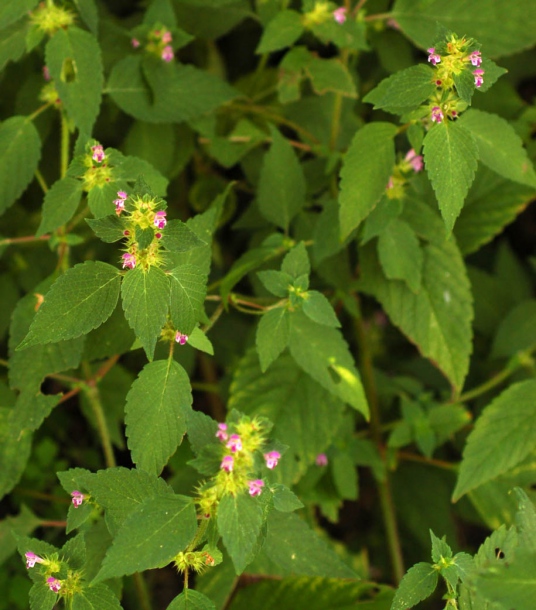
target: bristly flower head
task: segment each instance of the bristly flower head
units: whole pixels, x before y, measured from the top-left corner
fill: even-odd
[[[249,494],[253,497],[259,496],[262,492],[262,490],[264,486],[264,481],[261,479],[255,479],[257,480],[252,480],[248,482],[249,492]]]
[[[46,582],[50,589],[52,591],[56,593],[60,591],[62,584],[61,586],[61,581],[53,577],[49,577]]]
[[[26,563],[26,568],[29,569],[34,567],[36,563],[41,563],[41,564],[45,563],[45,560],[32,552],[27,552],[25,553]]]
[[[185,345],[189,339],[188,335],[184,334],[179,331],[177,331],[175,337],[175,341],[181,345]]]
[[[226,446],[231,452],[235,453],[241,451],[243,447],[242,446],[242,442],[240,436],[237,434],[232,434],[229,438],[229,440]]]
[[[269,469],[273,469],[277,466],[278,462],[278,461],[281,457],[280,453],[276,451],[272,451],[265,454],[264,453],[265,462],[266,460],[266,465]]]
[[[92,159],[97,162],[100,163],[106,158],[102,145],[98,144],[91,147],[92,155]]]
[[[476,67],[480,67],[481,63],[482,63],[481,52],[477,50],[476,50],[469,54],[468,58],[472,65]]]
[[[316,456],[315,462],[317,466],[323,467],[327,466],[328,462],[328,459],[326,455],[327,454],[321,453]]]
[[[342,24],[344,24],[347,18],[347,8],[345,7],[339,7],[333,11],[333,17],[337,23]]]
[[[483,69],[479,68],[478,68],[473,71],[475,87],[479,88],[483,85],[484,81],[483,77],[484,73],[485,73]]]
[[[136,266],[136,259],[135,255],[127,252],[122,255],[123,263],[123,269],[128,268],[133,270]]]
[[[223,442],[227,440],[228,439],[227,428],[227,424],[225,423],[218,423],[218,430],[215,435],[219,440]]]
[[[228,473],[230,473],[233,471],[234,463],[234,458],[231,456],[225,456],[222,461],[220,467],[223,470]]]
[[[155,213],[154,222],[154,224],[157,228],[162,229],[166,226],[167,222],[166,217],[166,211],[160,210]]]
[[[85,498],[85,495],[79,491],[75,490],[71,492],[72,499],[72,503],[75,508],[77,508],[81,506]]]
[[[443,112],[442,112],[440,107],[438,106],[434,106],[431,110],[431,118],[432,122],[440,123],[443,121],[444,117]]]
[[[432,63],[434,66],[440,63],[441,62],[441,58],[439,54],[437,53],[436,52],[434,47],[427,49],[428,54],[429,52],[428,62]]]

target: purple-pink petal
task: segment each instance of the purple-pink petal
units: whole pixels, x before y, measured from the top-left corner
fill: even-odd
[[[272,451],[265,454],[264,455],[265,460],[266,462],[266,466],[270,469],[272,469],[276,467],[278,463],[278,461],[281,457],[280,453],[276,451]]]
[[[253,497],[259,496],[262,492],[262,490],[264,486],[264,481],[261,479],[256,479],[258,480],[253,480],[248,482],[249,492],[249,494]]]
[[[230,473],[233,471],[234,463],[234,458],[231,456],[225,456],[222,461],[220,466],[222,470],[226,471],[226,472]]]
[[[52,591],[56,593],[61,589],[61,581],[53,577],[49,577],[46,581],[51,591]]]

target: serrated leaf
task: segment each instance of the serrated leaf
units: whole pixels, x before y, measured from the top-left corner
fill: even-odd
[[[458,94],[461,100],[465,102],[470,105],[472,96],[475,90],[474,77],[472,73],[469,69],[464,69],[458,74],[453,73],[452,76]]]
[[[11,410],[6,408],[0,408],[0,462],[3,466],[0,470],[0,498],[11,491],[20,479],[25,469],[31,450],[32,434],[27,432],[21,435],[19,430],[13,434],[11,423]]]
[[[75,26],[57,30],[47,43],[45,51],[46,64],[49,69],[63,106],[71,119],[82,133],[90,134],[99,111],[104,81],[100,47],[94,35]]]
[[[216,610],[214,603],[207,597],[198,591],[191,589],[185,589],[181,594],[175,597],[167,608],[167,610]]]
[[[111,97],[124,112],[140,120],[153,123],[178,123],[195,118],[213,109],[237,96],[237,91],[223,81],[209,73],[189,65],[180,65],[174,62],[166,65],[160,59],[136,56],[130,56],[122,59],[112,68],[107,87]]]
[[[375,122],[362,127],[356,134],[345,156],[341,173],[340,194],[339,198],[340,208],[339,217],[341,229],[341,240],[347,238],[350,234],[369,214],[385,192],[395,161],[394,137],[397,131],[397,127],[389,123]]]
[[[194,248],[200,247],[204,244],[186,224],[179,220],[170,220],[162,231],[161,243],[167,249],[172,252],[187,252]]]
[[[477,166],[478,150],[475,140],[471,133],[456,122],[443,122],[430,129],[424,139],[423,150],[426,170],[435,191],[441,213],[445,222],[446,228],[450,232],[463,207],[466,196],[474,179]]]
[[[214,350],[213,346],[211,342],[205,334],[200,328],[194,328],[194,329],[189,336],[188,343],[193,347],[198,350],[202,351],[210,355],[214,355]]]
[[[72,598],[72,610],[121,610],[122,607],[119,600],[113,591],[103,583],[93,586],[84,588],[79,592],[75,593]]]
[[[16,201],[32,180],[41,156],[41,142],[37,131],[34,125],[29,119],[19,116],[13,116],[1,123],[0,128],[0,213],[2,213]]]
[[[288,295],[289,289],[292,284],[292,277],[290,274],[275,270],[267,270],[263,271],[259,271],[257,275],[266,289],[276,296],[285,297]]]
[[[507,121],[497,115],[474,109],[470,109],[460,117],[459,124],[472,134],[476,143],[480,160],[498,174],[512,181],[536,187],[536,173],[524,147],[521,139]]]
[[[26,50],[26,37],[28,30],[28,21],[25,19],[20,19],[19,21],[12,24],[7,28],[2,30],[2,38],[0,41],[0,71],[4,69],[7,63],[11,61],[18,61],[24,54]]]
[[[203,272],[201,268],[193,265],[182,265],[171,270],[169,275],[171,287],[170,306],[170,311],[171,319],[176,329],[185,334],[190,334],[203,315],[207,284],[207,277]]]
[[[0,7],[0,29],[4,29],[25,15],[37,5],[39,0],[4,0]]]
[[[429,98],[436,88],[434,81],[435,73],[432,68],[424,64],[419,64],[396,73],[384,80],[364,97],[363,101],[374,105],[374,109],[384,109],[395,114],[401,114],[404,109],[417,107],[425,100]]]
[[[126,433],[133,462],[141,469],[158,475],[180,444],[185,433],[188,414],[191,409],[192,399],[190,382],[187,373],[174,359],[152,361],[145,365],[128,393],[125,414]]]
[[[495,335],[491,351],[491,357],[496,358],[510,357],[520,351],[532,349],[536,344],[536,300],[530,299],[521,302],[508,313],[502,320]]]
[[[43,214],[40,225],[36,233],[37,237],[54,230],[68,222],[74,214],[80,202],[83,190],[81,181],[66,176],[54,183],[45,196],[43,208]]]
[[[323,325],[338,328],[341,326],[333,308],[328,299],[321,293],[315,290],[311,290],[303,295],[303,303],[302,307],[305,314],[313,321]]]
[[[531,553],[536,553],[536,511],[535,507],[523,489],[516,487],[514,489],[518,502],[518,511],[516,514],[516,524],[520,537],[520,546]]]
[[[431,556],[434,563],[439,563],[443,557],[447,559],[452,558],[452,551],[449,545],[444,540],[439,538],[430,530],[430,534],[432,545]]]
[[[111,534],[115,536],[129,515],[146,499],[158,496],[159,497],[173,494],[173,490],[161,479],[147,472],[120,467],[116,467],[89,474],[81,474],[76,477],[77,483],[84,491],[88,491],[97,504],[104,508],[106,512],[106,522]]]
[[[291,316],[291,326],[289,344],[291,355],[298,364],[302,368],[332,394],[337,396],[360,412],[367,418],[369,411],[362,384],[346,342],[338,330],[318,324],[308,318],[303,312],[297,311]]]
[[[423,261],[423,253],[418,239],[411,227],[404,221],[394,218],[380,234],[378,242],[378,251],[379,259],[386,277],[390,279],[396,279],[403,280],[413,292],[418,292],[421,285]]]
[[[59,277],[47,293],[30,327],[29,333],[17,349],[22,349],[33,345],[50,343],[75,338],[87,333],[99,326],[109,318],[115,308],[119,295],[121,276],[117,269],[103,262],[88,261],[75,266]]]
[[[108,215],[100,218],[94,219],[85,218],[85,221],[102,241],[106,243],[114,243],[124,238],[124,225],[120,218],[116,215]]]
[[[298,509],[303,508],[303,504],[295,494],[287,487],[277,483],[276,485],[269,487],[273,495],[274,508],[282,512],[292,512]]]
[[[126,319],[140,340],[149,360],[152,360],[156,343],[166,319],[169,306],[170,285],[168,276],[159,268],[153,267],[146,271],[139,266],[126,272],[121,289],[122,301]]]
[[[294,216],[302,209],[305,202],[306,184],[302,168],[296,154],[287,140],[276,128],[271,128],[272,145],[264,157],[259,180],[258,197],[258,204],[260,212],[267,220],[288,231],[289,225]]]
[[[253,560],[257,550],[257,542],[261,529],[263,518],[263,512],[260,503],[246,493],[239,493],[235,496],[226,495],[221,499],[218,508],[217,519],[218,529],[222,537],[225,546],[233,562],[237,574],[241,574],[249,563]]]
[[[29,593],[29,602],[31,610],[53,610],[59,594],[53,592],[44,581],[34,583]]]
[[[261,369],[264,373],[272,362],[276,360],[288,345],[290,330],[289,318],[290,314],[284,307],[279,307],[267,311],[261,318],[257,327],[256,336],[256,345],[260,361]]]
[[[192,541],[197,529],[197,521],[194,503],[189,497],[177,495],[167,495],[144,499],[125,520],[114,538],[112,545],[107,552],[101,568],[93,582],[99,582],[106,579],[130,574],[148,569],[165,566]]]
[[[301,15],[297,12],[293,10],[283,10],[276,15],[267,25],[255,53],[262,54],[267,53],[291,46],[296,42],[301,35],[304,29],[301,19]]]
[[[509,470],[518,464],[536,448],[536,380],[530,380],[514,384],[509,387],[486,407],[477,421],[473,430],[469,436],[464,450],[457,483],[453,495],[454,502],[469,491]]]
[[[328,92],[332,92],[346,97],[357,98],[357,93],[354,81],[347,67],[338,59],[325,59],[317,57],[313,57],[306,67],[306,71],[311,81],[312,86],[317,94],[322,95]]]
[[[414,606],[419,602],[429,597],[434,591],[437,585],[438,573],[429,563],[421,562],[410,568],[401,581],[394,597],[390,610],[406,610]]]
[[[385,279],[373,249],[369,245],[361,250],[362,289],[374,295],[380,302],[393,323],[399,327],[418,348],[424,356],[428,358],[442,371],[457,390],[461,389],[469,367],[469,356],[472,350],[471,322],[473,317],[472,297],[464,263],[456,246],[451,240],[438,244],[429,244],[423,248],[424,257],[422,287],[416,295],[403,282]]]
[[[83,20],[88,27],[95,36],[98,36],[98,12],[97,7],[94,0],[74,0],[77,7]]]
[[[308,253],[304,242],[300,242],[291,249],[285,256],[282,263],[281,271],[296,279],[300,278],[302,276],[308,276],[311,271]]]

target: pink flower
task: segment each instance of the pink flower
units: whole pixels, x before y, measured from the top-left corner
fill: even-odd
[[[321,453],[316,456],[315,462],[317,466],[321,466],[322,467],[327,466],[328,462],[328,459],[326,455],[327,454]]]
[[[262,488],[264,487],[264,482],[261,478],[256,480],[252,480],[248,482],[249,490],[249,494],[253,497],[259,496],[262,492]]]
[[[115,206],[115,210],[117,215],[120,215],[123,210],[124,210],[125,204],[125,200],[126,200],[128,196],[126,192],[122,191],[118,191],[117,193],[118,199],[114,200],[113,202]]]
[[[347,8],[345,7],[339,7],[333,11],[333,17],[337,23],[342,24],[344,24],[347,18]]]
[[[468,57],[472,65],[476,67],[480,67],[482,60],[480,51],[476,50],[471,53]]]
[[[188,335],[182,333],[178,331],[177,330],[175,337],[175,341],[181,345],[185,345],[189,338]]]
[[[92,159],[97,162],[100,163],[105,159],[105,154],[102,145],[96,145],[91,147],[92,153]]]
[[[138,48],[140,45],[140,41],[135,38],[132,38],[131,40],[131,44],[133,48]]]
[[[431,108],[431,118],[432,122],[440,123],[443,121],[444,117],[443,113],[438,105]]]
[[[27,569],[33,568],[34,567],[36,563],[44,563],[44,559],[37,555],[32,552],[27,552],[26,554],[25,552],[26,561],[26,565]]]
[[[405,160],[409,162],[416,173],[420,172],[423,168],[423,158],[421,155],[417,155],[414,149],[410,149],[406,155]]]
[[[166,45],[168,46],[165,46],[163,50],[162,49],[161,57],[164,61],[168,63],[172,61],[174,57],[174,53],[173,49],[170,45]]]
[[[435,52],[435,48],[431,48],[427,49],[428,54],[429,52],[428,62],[432,63],[434,66],[441,62],[441,58],[440,55]]]
[[[474,83],[477,88],[481,87],[484,82],[483,76],[484,74],[484,70],[480,68],[477,68],[477,69],[473,71],[474,79]]]
[[[61,588],[61,581],[53,577],[49,577],[46,581],[51,591],[55,592],[56,594]]]
[[[235,434],[232,434],[229,439],[228,444],[227,442],[226,447],[230,449],[232,453],[238,452],[242,450],[242,442],[239,435]]]
[[[163,33],[161,37],[162,42],[167,45],[168,44],[172,42],[172,36],[171,32],[167,31]]]
[[[48,68],[45,64],[42,69],[43,77],[47,82],[51,80],[51,78],[50,73]]]
[[[123,263],[122,267],[125,268],[134,269],[136,266],[136,260],[135,255],[127,252],[122,255]]]
[[[162,229],[166,226],[167,222],[166,217],[166,212],[162,210],[161,211],[157,211],[155,214],[154,220],[154,224],[157,228]]]
[[[226,472],[230,473],[233,471],[234,463],[234,458],[231,456],[225,456],[222,461],[220,466],[222,470],[226,471]]]
[[[75,490],[71,492],[73,506],[76,508],[80,507],[84,501],[85,495],[80,492],[76,490]]]
[[[219,423],[218,426],[218,431],[217,431],[215,436],[222,442],[227,440],[228,439],[227,428],[227,424],[223,423]]]
[[[277,451],[273,451],[266,453],[264,456],[266,463],[267,468],[272,469],[276,467],[281,456],[282,455],[278,452]]]

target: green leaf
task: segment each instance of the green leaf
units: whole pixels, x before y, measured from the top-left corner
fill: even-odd
[[[282,272],[294,278],[295,280],[303,276],[308,276],[310,273],[310,263],[305,244],[300,242],[291,249],[286,255],[283,260],[281,268]]]
[[[443,122],[430,129],[424,139],[423,149],[426,170],[434,189],[447,230],[451,231],[463,207],[465,198],[474,179],[475,173],[477,167],[478,149],[474,138],[470,132],[456,122]]]
[[[397,131],[397,127],[389,123],[377,122],[362,127],[356,134],[345,156],[341,173],[340,195],[339,199],[340,207],[339,215],[342,241],[369,215],[384,193],[395,162],[395,152],[393,139]]]
[[[394,597],[390,610],[406,610],[414,606],[419,602],[429,597],[434,591],[437,585],[438,573],[429,563],[421,562],[410,568],[401,581]]]
[[[263,33],[262,37],[256,50],[256,53],[261,54],[272,52],[283,48],[292,46],[298,39],[301,35],[304,29],[302,23],[300,14],[293,10],[283,10],[276,15],[268,24]]]
[[[2,31],[2,37],[0,41],[0,71],[4,69],[9,61],[18,61],[24,54],[26,50],[26,37],[28,30],[28,21],[23,18],[8,27]]]
[[[355,578],[355,573],[332,549],[323,538],[320,538],[296,513],[281,512],[276,510],[269,513],[266,539],[262,551],[287,575],[325,576],[343,578]]]
[[[126,434],[133,461],[140,469],[159,474],[181,442],[186,430],[187,417],[192,405],[192,396],[189,378],[183,368],[173,359],[160,360],[146,364],[128,393],[125,414]]]
[[[172,495],[173,491],[164,481],[149,473],[142,471],[120,467],[102,470],[95,474],[84,474],[76,477],[77,484],[83,491],[87,490],[98,505],[106,510],[106,523],[111,534],[115,536],[129,515],[139,507],[146,499]]]
[[[59,277],[47,293],[30,327],[29,333],[17,349],[75,338],[87,333],[104,323],[111,315],[116,305],[119,295],[121,276],[117,269],[103,262],[87,261],[75,266]]]
[[[214,603],[207,597],[198,591],[191,589],[185,589],[181,594],[175,597],[167,608],[167,610],[216,610]]]
[[[201,329],[195,328],[189,336],[188,343],[193,347],[198,350],[202,351],[210,355],[214,355],[214,349],[212,343]]]
[[[296,154],[287,140],[274,126],[271,130],[272,144],[269,150],[264,157],[259,180],[258,195],[258,204],[260,212],[266,219],[287,231],[291,221],[302,208],[305,202],[306,184],[302,168]]]
[[[66,29],[59,29],[47,43],[45,51],[46,64],[49,69],[63,106],[69,116],[80,131],[85,134],[90,134],[98,114],[100,106],[104,79],[100,47],[94,35],[75,26],[71,26]]]
[[[167,275],[160,268],[152,267],[146,271],[140,267],[136,267],[125,274],[121,290],[123,307],[125,312],[125,317],[141,342],[149,360],[152,360],[156,343],[166,319],[169,306],[170,283]]]
[[[286,486],[280,484],[276,484],[270,487],[270,491],[272,492],[273,496],[274,508],[282,512],[292,512],[298,509],[303,508],[303,504],[295,494]]]
[[[267,311],[261,318],[257,327],[256,338],[256,344],[261,366],[261,370],[265,372],[272,362],[276,360],[288,345],[290,330],[289,318],[290,314],[285,307],[279,307]]]
[[[74,0],[80,14],[84,22],[95,36],[98,36],[98,12],[97,7],[94,0]]]
[[[51,610],[55,607],[58,596],[58,594],[51,591],[44,581],[40,582],[35,582],[29,592],[29,601],[31,610]]]
[[[260,534],[263,517],[263,511],[258,501],[245,493],[239,493],[235,496],[225,495],[221,500],[218,507],[217,519],[218,529],[222,537],[225,546],[233,562],[237,574],[241,574],[249,563],[253,560],[257,550],[257,540]]]
[[[491,357],[496,358],[501,358],[510,357],[523,350],[529,350],[536,346],[536,300],[530,299],[521,302],[504,317],[497,330],[493,343],[491,353]]]
[[[347,344],[338,330],[318,324],[307,317],[304,313],[297,311],[291,316],[291,326],[289,344],[291,355],[300,367],[331,393],[350,405],[368,418],[369,410],[360,378],[349,350]]]
[[[73,178],[67,176],[55,182],[47,192],[45,196],[43,208],[43,213],[40,225],[36,233],[37,237],[52,231],[65,224],[70,220],[76,211],[82,195],[83,189],[82,182]]]
[[[236,369],[230,389],[229,408],[237,410],[251,416],[257,415],[266,417],[274,424],[273,436],[290,447],[278,464],[278,471],[285,473],[285,482],[291,482],[306,471],[309,466],[313,464],[317,455],[325,450],[334,439],[341,422],[343,412],[345,408],[343,402],[331,394],[300,369],[289,355],[284,355],[271,365],[267,372],[263,373],[255,349],[249,349]]]
[[[516,523],[520,536],[520,545],[523,549],[536,554],[536,510],[534,505],[528,497],[523,489],[516,487],[514,490],[518,500],[518,511],[516,514]]]
[[[463,454],[458,480],[453,495],[454,502],[469,491],[509,470],[518,464],[536,448],[536,380],[529,380],[512,385],[508,388],[485,408],[468,438]]]
[[[498,174],[512,181],[536,187],[536,173],[524,147],[521,139],[507,121],[497,115],[474,109],[470,109],[461,116],[459,124],[472,134],[477,144],[479,157],[482,162]]]
[[[436,89],[434,81],[435,73],[432,68],[424,64],[419,64],[396,73],[384,80],[364,97],[363,101],[374,105],[374,109],[383,109],[394,114],[402,114],[405,109],[413,109],[429,98]]]
[[[0,213],[2,213],[18,199],[32,180],[41,156],[41,142],[37,131],[33,123],[25,117],[13,116],[0,124]]]
[[[4,0],[0,6],[0,29],[4,29],[22,17],[26,16],[28,12],[34,8],[38,3],[39,0]]]
[[[411,227],[404,221],[394,218],[379,236],[378,245],[378,251],[379,259],[386,277],[390,279],[396,279],[403,280],[413,292],[417,293],[421,287],[423,260],[423,253],[418,239]]]
[[[139,226],[136,226],[135,231],[135,238],[138,250],[145,250],[148,248],[155,238],[155,235],[153,227],[149,227],[143,228]]]
[[[114,538],[112,545],[107,552],[101,568],[93,582],[99,582],[106,579],[130,574],[157,567],[163,567],[169,563],[177,553],[185,549],[195,535],[197,528],[197,521],[194,503],[189,497],[178,495],[166,495],[144,499],[125,520]]]
[[[169,276],[171,285],[170,308],[171,319],[176,329],[185,334],[190,334],[196,325],[203,316],[204,310],[204,303],[206,292],[207,277],[201,268],[193,265],[182,265],[171,270]]]
[[[341,326],[333,308],[328,299],[321,293],[314,290],[310,290],[303,295],[303,311],[313,321],[323,325],[338,328]]]
[[[401,199],[391,199],[384,195],[379,202],[366,219],[363,226],[363,230],[361,234],[361,243],[364,244],[371,239],[378,236],[387,229],[391,221],[399,217],[403,209],[403,204]]]
[[[314,89],[317,94],[322,95],[330,91],[343,96],[353,98],[357,98],[356,86],[348,69],[339,59],[325,59],[313,56],[306,69]]]
[[[453,73],[452,76],[458,94],[461,100],[465,102],[470,105],[472,96],[475,91],[474,76],[469,69],[464,69],[458,74]]]
[[[490,56],[509,55],[533,45],[536,41],[536,35],[532,26],[536,19],[536,6],[519,0],[497,3],[497,0],[481,0],[477,3],[468,5],[465,0],[397,0],[390,15],[397,22],[404,34],[413,40],[424,49],[436,42],[434,35],[436,22],[445,24],[449,29],[462,35],[468,32],[468,24],[470,24],[470,34],[475,37]],[[497,29],[497,20],[505,9],[508,16],[501,28]]]
[[[3,407],[0,410],[0,462],[3,466],[0,470],[0,498],[11,491],[20,479],[25,469],[31,451],[32,435],[27,432],[21,435],[19,430],[13,430],[10,416],[15,412]]]
[[[472,350],[472,338],[471,323],[473,316],[471,291],[462,257],[453,241],[445,241],[439,244],[429,244],[423,248],[424,258],[422,284],[421,290],[415,295],[403,282],[385,279],[373,249],[369,245],[361,249],[362,289],[378,299],[394,324],[415,344],[423,355],[431,360],[446,376],[455,389],[461,389],[469,368],[469,356]]]
[[[86,222],[101,240],[106,243],[114,243],[124,238],[124,225],[120,218],[116,215],[109,215],[96,219],[85,219]]]
[[[121,610],[122,607],[115,593],[103,582],[94,586],[86,587],[72,596],[72,610]]]
[[[289,290],[292,284],[293,277],[290,274],[274,270],[265,270],[257,273],[257,275],[266,289],[276,296],[283,297],[288,296]]]
[[[160,59],[137,56],[130,56],[122,59],[113,67],[108,82],[107,89],[115,103],[126,113],[140,120],[153,123],[178,123],[192,119],[213,110],[222,104],[237,96],[237,91],[214,75],[189,65],[181,65],[174,62],[166,65]]]
[[[204,244],[186,224],[179,220],[170,220],[162,231],[162,235],[161,242],[165,248],[172,252],[187,252],[194,248],[200,247]]]
[[[439,563],[443,557],[447,559],[452,558],[452,551],[448,544],[446,543],[444,539],[440,539],[430,530],[430,534],[432,545],[432,549],[431,553],[432,559],[435,563]]]

